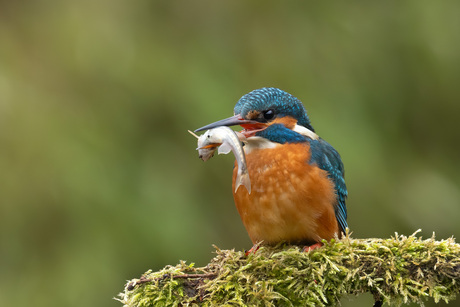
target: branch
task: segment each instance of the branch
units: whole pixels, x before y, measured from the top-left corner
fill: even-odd
[[[384,303],[396,305],[413,302],[421,304],[428,298],[432,298],[436,302],[454,300],[460,288],[460,245],[455,243],[453,238],[436,242],[434,237],[424,240],[414,234],[408,237],[396,235],[389,239],[353,239],[348,236],[340,240],[324,241],[324,247],[306,253],[299,247],[280,244],[275,247],[261,246],[258,251],[247,256],[241,251],[216,249],[217,255],[206,267],[196,268],[183,262],[175,266],[168,266],[157,272],[148,271],[141,278],[129,281],[119,299],[126,307],[161,306],[217,306],[226,304],[234,306],[260,305],[267,306],[325,306],[336,305],[342,296],[348,294],[356,295],[367,292],[373,293],[376,302],[375,306],[380,306]]]

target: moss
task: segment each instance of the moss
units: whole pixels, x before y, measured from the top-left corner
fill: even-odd
[[[324,246],[309,252],[303,252],[301,247],[292,246],[281,244],[275,247],[261,246],[258,251],[247,256],[241,251],[216,249],[217,256],[205,267],[196,268],[183,262],[175,266],[168,266],[157,272],[148,271],[140,278],[128,282],[119,300],[127,307],[162,306],[245,306],[249,305],[268,306],[334,306],[345,293],[357,295],[367,292],[372,293],[377,302],[396,306],[412,302],[421,304],[430,297],[436,302],[453,300],[459,291],[460,265],[460,245],[455,243],[453,238],[436,242],[435,237],[425,240],[414,235],[408,237],[396,235],[389,239],[354,239],[347,235],[344,239],[324,242]]]

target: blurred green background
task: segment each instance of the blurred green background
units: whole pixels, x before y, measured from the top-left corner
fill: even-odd
[[[1,306],[121,306],[114,299],[128,279],[138,277],[148,269],[157,270],[182,259],[203,266],[214,256],[212,244],[227,249],[248,249],[251,245],[234,206],[231,191],[232,156],[218,156],[205,164],[197,158],[196,141],[186,131],[232,115],[234,105],[243,94],[260,87],[276,86],[303,100],[317,133],[331,143],[343,156],[349,193],[349,224],[355,237],[388,237],[396,233],[410,235],[421,227],[424,238],[435,232],[438,239],[460,235],[460,85],[460,1],[351,2],[209,1],[62,1],[42,0],[38,1],[2,1],[0,5],[0,300]],[[343,306],[371,306],[371,295],[343,300]]]

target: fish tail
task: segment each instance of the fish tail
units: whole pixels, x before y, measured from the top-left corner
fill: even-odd
[[[251,184],[248,172],[242,173],[238,172],[235,184],[235,193],[237,192],[238,188],[242,185],[244,185],[246,188],[249,194],[251,193]]]

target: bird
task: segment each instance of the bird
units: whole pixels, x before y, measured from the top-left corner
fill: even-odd
[[[306,251],[322,246],[322,241],[342,237],[348,227],[346,200],[348,193],[344,177],[344,167],[339,153],[327,142],[318,136],[312,126],[305,107],[299,99],[283,90],[271,86],[251,91],[240,98],[234,108],[234,116],[203,126],[195,131],[206,130],[221,126],[240,126],[244,129],[239,132],[247,138],[244,148],[249,176],[251,180],[252,194],[245,189],[234,190],[238,167],[234,167],[232,184],[234,201],[242,221],[254,246],[263,245],[275,245],[281,242],[297,245],[303,245]]]

